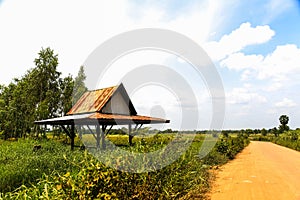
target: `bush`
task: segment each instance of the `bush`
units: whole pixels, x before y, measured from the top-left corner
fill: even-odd
[[[238,134],[238,136],[234,138],[231,137],[223,138],[219,141],[217,142],[216,147],[216,151],[221,154],[225,155],[228,159],[233,159],[237,153],[238,153],[246,147],[249,143],[248,135],[244,134]]]
[[[272,142],[295,150],[300,151],[300,142],[299,138],[300,132],[299,130],[291,130],[287,132],[284,132],[286,133],[280,135],[280,136],[276,138],[272,138]]]
[[[25,184],[15,191],[2,194],[0,192],[0,198],[9,199],[24,199],[29,197],[33,199],[38,199],[42,198],[49,199],[142,199],[177,199],[183,197],[188,194],[192,195],[191,191],[197,190],[197,198],[203,198],[203,194],[209,187],[209,169],[211,165],[224,164],[228,159],[232,159],[240,150],[248,144],[248,140],[241,136],[234,138],[227,138],[217,142],[215,147],[205,158],[199,159],[198,152],[202,146],[203,136],[197,135],[188,150],[173,163],[161,169],[152,172],[136,173],[121,172],[108,167],[97,160],[87,152],[83,153],[78,157],[74,156],[71,151],[63,160],[56,160],[56,164],[60,165],[64,162],[65,171],[56,170],[52,173],[44,174],[37,183],[32,182],[33,185]],[[134,151],[142,151],[148,152],[152,148],[156,149],[156,146],[147,146],[148,140],[137,140],[133,147],[127,147],[128,149],[139,148]],[[164,136],[160,136],[149,141],[153,144],[164,146],[167,140]],[[125,159],[125,162],[131,162],[130,159]],[[50,158],[50,154],[44,156]],[[46,149],[53,147],[49,146]],[[38,163],[43,166],[43,163]]]
[[[3,198],[8,199],[29,196],[34,199],[42,198],[59,199],[109,199],[113,198],[126,199],[166,199],[177,198],[185,194],[196,186],[203,185],[206,189],[208,184],[206,181],[208,174],[207,170],[202,168],[201,160],[195,157],[194,148],[199,149],[200,146],[197,142],[192,148],[176,161],[170,165],[158,171],[138,174],[134,173],[121,172],[108,167],[94,159],[93,157],[86,153],[83,159],[79,162],[67,159],[68,164],[81,170],[76,173],[69,171],[66,173],[58,173],[50,175],[46,175],[36,184],[32,187],[24,186],[14,192],[4,194]]]

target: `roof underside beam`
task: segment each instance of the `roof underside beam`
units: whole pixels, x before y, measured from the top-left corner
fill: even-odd
[[[80,120],[59,120],[55,121],[51,120],[48,121],[48,120],[39,121],[35,122],[36,124],[41,125],[83,125],[98,125],[96,124],[103,125],[119,125],[138,124],[154,124],[165,123],[169,123],[169,120],[163,121],[144,120],[107,120],[87,119],[84,119]]]

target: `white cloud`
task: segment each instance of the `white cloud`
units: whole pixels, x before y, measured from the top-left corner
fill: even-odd
[[[230,91],[226,93],[226,98],[227,102],[226,107],[227,124],[234,124],[238,121],[236,125],[237,128],[242,128],[249,127],[248,123],[254,123],[253,127],[259,127],[262,122],[264,113],[262,112],[263,108],[267,107],[269,104],[266,98],[258,93],[256,90],[258,88],[251,84],[247,83],[239,88],[235,88]],[[256,116],[254,118],[254,112]],[[233,125],[229,125],[230,128]],[[225,126],[228,127],[228,125]]]
[[[272,84],[265,89],[267,91],[275,91],[282,88],[286,83],[292,84],[291,83],[292,80],[299,84],[300,64],[300,48],[293,44],[288,44],[284,45],[277,46],[275,50],[264,57],[265,56],[259,55],[246,55],[240,52],[229,55],[227,59],[222,60],[220,63],[222,67],[226,67],[230,69],[242,72],[241,79],[242,80],[256,79],[261,80],[270,80]]]
[[[289,107],[293,107],[297,105],[293,100],[286,98],[285,97],[282,101],[275,103],[275,106],[279,108],[282,108],[287,107],[285,108]]]
[[[0,51],[1,56],[0,67],[5,69],[2,74],[7,74],[16,76],[20,76],[29,68],[34,66],[33,61],[41,47],[51,47],[59,54],[60,68],[65,74],[70,73],[76,74],[78,68],[84,61],[89,53],[99,44],[106,39],[112,36],[112,34],[130,27],[130,22],[126,15],[127,1],[123,0],[117,1],[109,1],[104,4],[99,1],[89,1],[89,3],[84,3],[81,1],[58,1],[60,0],[46,1],[30,0],[24,1],[11,0],[4,1],[0,8],[0,22],[1,26],[0,41],[1,44]],[[10,76],[1,76],[1,82],[7,78],[13,78]]]
[[[265,91],[270,92],[272,92],[277,91],[283,87],[283,84],[280,82],[272,82],[271,85],[265,88]]]
[[[243,83],[244,88],[250,89],[253,88],[253,85],[249,83],[245,83],[244,85]]]
[[[259,103],[266,103],[267,101],[267,99],[263,96],[262,96],[255,92],[250,91],[248,88],[234,88],[232,91],[226,94],[227,102],[230,104],[240,104]]]
[[[230,55],[225,59],[220,62],[220,64],[222,67],[226,67],[225,66],[230,69],[238,71],[251,68],[251,69],[255,68],[254,69],[258,67],[262,61],[264,57],[261,55],[245,55],[244,53],[238,52],[239,53],[234,53]]]
[[[288,79],[288,76],[296,73],[300,73],[300,50],[296,45],[292,44],[289,44],[285,45],[277,46],[275,50],[270,54],[266,56],[261,64],[257,70],[258,70],[258,78],[261,79],[265,79],[270,78],[274,80],[275,81],[279,81]]]
[[[205,45],[205,49],[208,53],[208,54],[212,59],[217,61],[225,58],[229,55],[238,52],[242,50],[247,46],[251,45],[260,44],[264,43],[270,40],[275,34],[275,32],[267,25],[261,26],[251,27],[251,24],[249,22],[241,24],[239,28],[233,31],[228,35],[224,35],[219,42],[210,42],[206,44]]]
[[[258,26],[253,28],[250,23],[242,23],[239,28],[233,31],[228,35],[223,36],[219,42],[210,42],[206,44],[206,49],[211,57],[216,61],[219,61],[221,67],[225,67],[231,70],[234,70],[241,73],[241,80],[243,81],[256,80],[265,80],[270,81],[270,85],[264,88],[265,91],[275,91],[280,89],[287,84],[295,84],[291,80],[297,84],[299,84],[300,72],[300,49],[294,44],[286,44],[277,46],[273,52],[271,52],[265,56],[258,54],[253,54],[247,55],[241,51],[246,47],[255,44],[261,44],[269,41],[276,33],[268,26]],[[274,6],[280,4],[277,1],[273,1]]]
[[[240,80],[243,81],[247,81],[251,79],[252,76],[253,78],[253,72],[250,70],[244,70],[241,76]]]
[[[69,73],[76,75],[79,67],[93,50],[104,41],[122,32],[139,28],[147,28],[151,27],[169,29],[182,33],[199,43],[205,41],[218,25],[223,18],[224,13],[230,9],[225,8],[228,4],[208,0],[194,3],[175,16],[169,17],[170,13],[164,8],[155,3],[152,7],[148,3],[146,7],[138,5],[131,1],[127,0],[122,0],[102,1],[92,0],[88,2],[84,2],[77,0],[68,0],[64,1],[56,0],[49,1],[29,0],[25,1],[9,0],[2,3],[0,9],[0,22],[1,26],[0,39],[0,52],[1,56],[0,65],[2,72],[0,76],[1,83],[8,84],[13,77],[18,77],[24,74],[27,69],[34,66],[33,61],[41,47],[51,47],[58,53],[60,62],[59,69],[65,76]]]

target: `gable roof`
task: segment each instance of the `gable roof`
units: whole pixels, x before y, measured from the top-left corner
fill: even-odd
[[[122,83],[121,85],[86,92],[77,102],[67,114],[67,115],[62,117],[43,120],[33,122],[36,124],[63,125],[72,125],[76,124],[89,125],[95,125],[99,124],[106,125],[115,125],[138,124],[145,124],[166,123],[170,123],[170,120],[146,116],[137,115],[137,113]],[[115,99],[122,100],[126,108],[130,112],[126,114],[114,113],[110,110],[113,113],[108,113],[107,111],[109,107],[114,106],[108,103],[114,98]],[[121,103],[119,102],[115,102],[116,104]]]
[[[115,94],[119,93],[121,94],[129,109],[130,115],[137,115],[137,113],[125,89],[122,83],[121,84],[116,86],[100,89],[98,90],[88,91],[85,93],[83,95],[76,103],[67,114],[67,115],[71,115],[88,113],[92,113],[97,112],[102,113],[102,110],[105,106],[112,98]]]

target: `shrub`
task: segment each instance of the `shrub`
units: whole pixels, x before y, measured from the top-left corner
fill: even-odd
[[[23,185],[15,191],[2,194],[0,192],[0,198],[9,199],[25,199],[29,197],[33,199],[38,199],[42,198],[49,199],[144,199],[177,199],[185,196],[194,190],[201,191],[202,193],[197,193],[197,198],[202,198],[209,185],[209,173],[208,169],[212,165],[224,164],[228,159],[232,159],[249,141],[241,136],[234,138],[227,138],[221,141],[218,141],[216,146],[207,156],[201,159],[197,154],[202,146],[203,136],[196,136],[189,149],[174,162],[163,168],[152,172],[136,173],[121,172],[108,167],[97,160],[87,152],[81,152],[81,156],[74,156],[72,152],[63,158],[63,160],[56,160],[58,165],[64,164],[66,171],[62,171],[56,170],[52,173],[44,174],[37,183],[32,182],[32,185],[28,184]],[[156,149],[156,146],[147,146],[148,139],[141,141],[137,140],[133,147],[127,147],[127,150],[132,150],[137,147],[136,151],[148,152],[152,148]],[[166,139],[164,136],[160,136],[149,140],[153,144],[164,146],[166,142],[171,138]],[[52,149],[51,145],[44,149]],[[129,158],[123,162],[131,162]],[[32,168],[37,167],[33,164]],[[38,163],[43,166],[43,163]],[[180,140],[175,142],[181,142]]]

